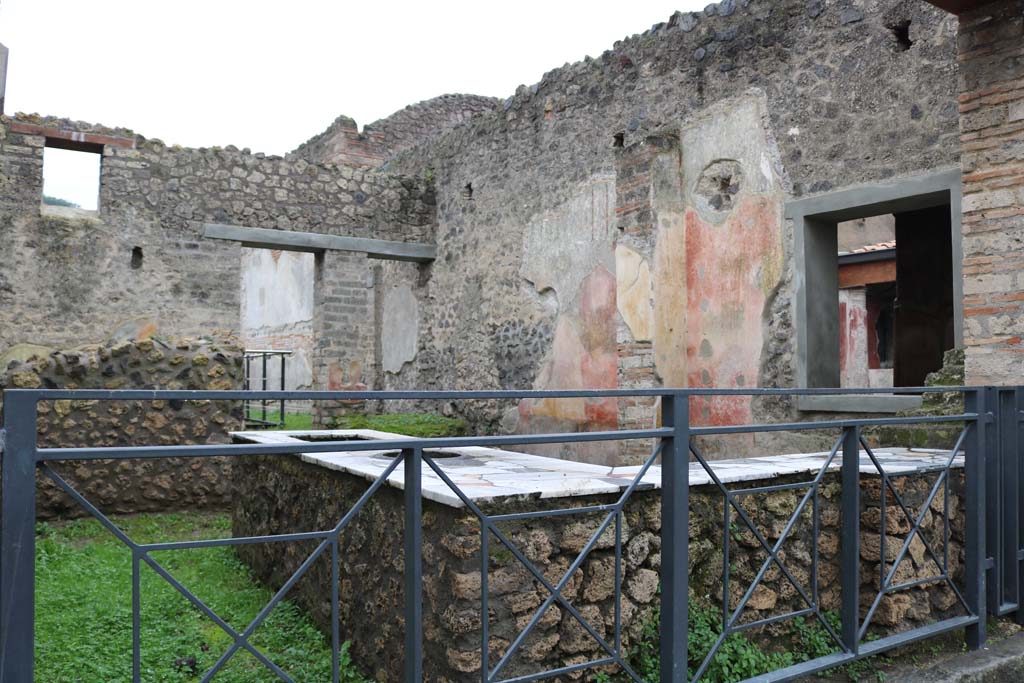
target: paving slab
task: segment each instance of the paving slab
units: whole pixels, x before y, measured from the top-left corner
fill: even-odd
[[[924,666],[915,670],[889,673],[886,677],[886,681],[894,683],[1024,683],[1024,633],[1019,633],[1004,639],[990,642],[984,649],[956,655],[946,660]]]

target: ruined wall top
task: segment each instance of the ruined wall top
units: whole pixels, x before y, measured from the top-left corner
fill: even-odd
[[[19,112],[9,116],[10,119],[29,125],[78,133],[100,135],[132,139],[139,137],[133,130],[123,127],[113,127],[97,123],[93,123],[61,117],[31,113]]]
[[[361,134],[354,119],[341,115],[327,129],[296,148],[288,157],[355,166],[376,167],[406,148],[432,140],[445,131],[461,124],[479,114],[496,110],[500,105],[500,99],[475,95],[447,94],[410,105],[387,117],[365,126]]]
[[[449,129],[467,121],[475,115],[496,110],[502,102],[496,98],[463,94],[447,94],[410,105],[399,111],[366,126],[367,130],[381,136],[390,156],[410,146],[424,142]]]
[[[473,143],[512,134],[517,140],[502,154],[516,156],[536,148],[525,136],[545,138],[548,129],[558,129],[584,166],[598,160],[607,168],[613,136],[620,136],[614,146],[629,145],[666,126],[679,125],[712,104],[756,88],[768,98],[772,127],[782,149],[791,192],[796,196],[956,163],[957,149],[953,139],[957,128],[955,36],[956,20],[933,6],[910,0],[886,0],[870,3],[853,0],[723,0],[698,12],[676,12],[666,21],[618,42],[600,55],[550,70],[531,86],[521,85],[494,113],[477,116],[470,123],[403,152],[392,167],[415,174],[447,157],[460,157]]]

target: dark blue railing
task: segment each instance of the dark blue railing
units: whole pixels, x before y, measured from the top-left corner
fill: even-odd
[[[935,387],[908,389],[811,389],[572,391],[373,392],[9,390],[3,396],[2,519],[0,523],[0,679],[6,683],[33,683],[34,557],[37,471],[48,477],[130,549],[133,557],[133,681],[140,681],[139,570],[144,563],[160,575],[230,637],[232,644],[201,680],[209,682],[236,652],[246,650],[286,683],[293,679],[249,642],[251,634],[319,557],[330,554],[333,682],[339,677],[339,535],[399,466],[404,467],[405,682],[423,681],[421,477],[425,463],[481,522],[481,680],[486,683],[536,680],[600,666],[617,665],[629,678],[642,680],[629,664],[621,642],[622,524],[624,507],[651,466],[661,458],[661,682],[680,683],[690,680],[687,652],[689,485],[691,455],[723,494],[723,596],[729,596],[728,521],[733,511],[768,556],[733,612],[723,599],[723,629],[716,643],[697,667],[691,680],[699,681],[729,634],[799,616],[816,618],[834,641],[838,652],[748,680],[787,681],[950,631],[965,630],[969,647],[978,648],[984,643],[986,614],[1018,610],[1021,584],[1020,512],[1017,506],[1020,473],[1018,443],[1021,390],[974,387]],[[295,454],[295,444],[243,444],[41,448],[37,436],[37,403],[56,400],[200,400],[247,401],[552,399],[557,398],[627,398],[640,396],[660,398],[660,427],[616,431],[364,441],[316,441],[302,444],[303,453],[395,450],[399,453],[333,528],[269,536],[141,544],[130,538],[61,476],[54,463],[89,460]],[[640,440],[653,438],[655,446],[634,478],[612,504],[489,516],[465,494],[435,461],[431,450],[441,448]],[[154,551],[300,540],[319,541],[314,550],[245,629],[237,631],[167,572],[153,556]],[[959,414],[800,421],[759,425],[693,426],[688,414],[691,396],[796,396],[849,393],[924,393],[941,391],[963,394],[965,409]],[[725,486],[694,442],[694,437],[743,433],[834,429],[839,433],[821,470],[807,482],[738,489]],[[913,515],[861,433],[866,426],[962,423],[963,428],[919,514]],[[860,481],[863,449],[882,478],[882,515],[890,494],[912,527],[863,620],[860,616]],[[490,662],[487,576],[488,543],[492,534],[548,593],[546,598],[497,662]],[[602,521],[560,580],[551,582],[497,526],[497,521],[602,512]],[[501,674],[550,606],[557,604],[579,622],[603,653],[595,660],[502,680]],[[930,582],[948,584],[963,607],[965,614],[871,641],[864,639],[883,596]],[[824,618],[818,595],[819,494],[824,475],[834,461],[841,463],[841,622],[838,631]],[[615,609],[612,639],[604,638],[561,592],[609,528],[615,533]],[[948,510],[950,472],[961,449],[965,455],[965,578],[959,586],[949,570],[950,519],[945,515],[941,554],[920,531],[925,513],[942,490]],[[747,495],[802,488],[804,493],[779,538],[772,544],[759,530],[742,502]],[[754,591],[774,565],[796,586],[802,606],[788,613],[756,621],[741,620]],[[778,552],[799,518],[810,507],[815,538],[811,586],[805,589],[795,580]],[[924,579],[895,585],[896,569],[917,536],[940,572]],[[986,577],[990,573],[993,587],[986,602]]]

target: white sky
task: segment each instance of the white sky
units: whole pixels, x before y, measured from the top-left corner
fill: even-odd
[[[64,199],[78,205],[82,209],[97,210],[101,158],[100,154],[79,152],[47,147],[44,151],[44,195],[51,197]]]
[[[545,72],[588,55],[596,57],[622,37],[644,31],[679,10],[701,10],[709,0],[633,0],[625,5],[599,0],[517,0],[508,4],[484,0],[447,0],[411,2],[300,0],[0,0],[0,42],[10,47],[6,112],[34,112],[129,128],[148,137],[192,147],[235,145],[270,154],[284,154],[324,129],[341,113],[353,117],[361,127],[413,103],[447,93],[469,93],[506,98],[521,84],[535,84]],[[96,162],[87,155],[76,164],[63,160],[80,154],[48,155],[45,171],[46,193],[72,200],[85,208],[96,203]]]

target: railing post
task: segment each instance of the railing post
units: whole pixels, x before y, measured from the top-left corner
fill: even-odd
[[[859,652],[859,637],[860,619],[859,615],[860,551],[860,431],[858,426],[843,428],[841,481],[841,591],[842,599],[841,622],[841,637],[847,652],[855,654]]]
[[[264,351],[261,355],[262,361],[262,374],[261,383],[263,392],[267,392],[269,387],[268,384],[268,354]],[[263,423],[263,427],[266,428],[267,424],[267,407],[268,403],[265,397],[261,399],[261,419]]]
[[[286,391],[286,354],[281,352],[280,356],[281,362],[280,373],[281,371],[280,388],[281,392]],[[285,400],[283,397],[280,401],[280,407],[278,425],[280,427],[284,427],[286,423],[285,414]]]
[[[251,355],[247,352],[243,351],[244,364],[243,383],[243,388],[246,392],[250,391],[251,375]],[[246,398],[243,402],[243,426],[247,426],[250,420],[251,398]]]
[[[986,464],[990,473],[988,482],[998,490],[998,496],[993,495],[993,489],[989,488],[986,497],[989,514],[987,525],[989,547],[995,556],[993,574],[989,576],[987,591],[989,595],[988,606],[990,613],[1004,614],[1015,606],[1019,609],[1021,597],[1018,572],[1020,567],[1019,548],[1020,482],[1017,455],[1019,422],[1017,418],[1017,391],[1013,388],[997,388],[988,395],[988,404],[995,416],[996,422],[989,430],[987,437],[992,446],[989,459]],[[993,540],[993,512],[998,520],[997,534]],[[997,505],[993,511],[993,501]]]
[[[674,429],[673,436],[663,439],[662,461],[661,596],[660,631],[660,683],[685,683],[688,679],[688,567],[689,421],[689,395],[682,390],[661,398],[661,426]]]
[[[1011,449],[1008,456],[1014,463],[1016,478],[1007,485],[1012,486],[1016,494],[1016,508],[1013,513],[1016,517],[1016,525],[1017,533],[1013,540],[1016,547],[1014,556],[1017,560],[1015,568],[1017,592],[1016,596],[1018,607],[1014,616],[1015,620],[1018,625],[1024,624],[1024,556],[1020,555],[1024,547],[1024,498],[1020,494],[1020,490],[1024,483],[1024,463],[1020,462],[1024,450],[1024,436],[1020,433],[1024,425],[1024,387],[1018,386],[1013,388],[1013,410],[1014,414],[1005,428],[1012,430],[1013,436]]]
[[[32,683],[34,679],[34,575],[36,491],[35,460],[37,425],[37,399],[33,393],[13,390],[5,393],[3,408],[3,423],[5,434],[0,472],[2,493],[2,516],[0,520],[0,681],[7,683]]]
[[[973,429],[965,440],[965,575],[966,579],[965,596],[969,609],[978,617],[978,622],[967,629],[966,639],[969,648],[978,649],[984,645],[986,638],[986,511],[985,506],[987,423],[986,389],[980,387],[967,392],[965,399],[966,412],[978,414]]]
[[[1004,584],[1001,543],[1005,533],[1005,527],[1002,480],[1003,476],[1003,463],[1000,448],[1000,434],[1001,430],[999,400],[999,391],[994,387],[985,387],[983,391],[985,411],[992,416],[991,422],[986,424],[981,450],[985,453],[984,484],[984,501],[982,512],[985,522],[985,542],[983,556],[985,563],[985,592],[986,608],[989,614],[998,615],[1002,603],[1001,595]]]
[[[405,521],[404,541],[405,607],[405,646],[404,683],[421,683],[423,679],[422,663],[423,659],[422,644],[423,633],[422,618],[422,501],[421,489],[422,449],[403,449],[404,465],[404,499]]]

